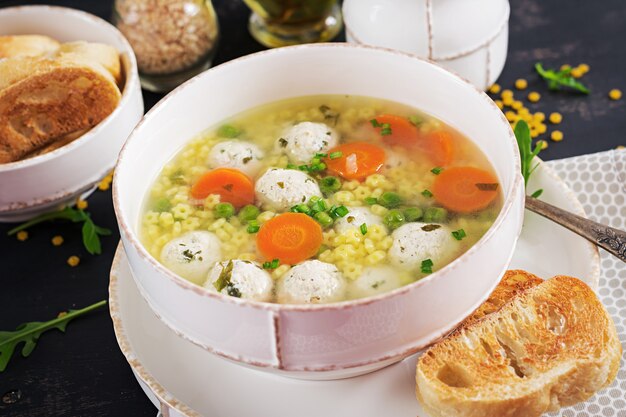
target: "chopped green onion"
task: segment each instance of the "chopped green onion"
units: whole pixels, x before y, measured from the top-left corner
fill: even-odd
[[[420,117],[416,116],[412,115],[414,116],[409,116],[408,119],[412,125],[413,124],[414,126],[418,126],[423,123],[423,119]]]
[[[420,193],[425,197],[429,198],[433,197],[433,196],[432,192],[427,189],[424,190]]]
[[[235,214],[235,210],[234,206],[230,203],[218,203],[215,207],[215,213],[216,217],[229,219],[231,217]]]
[[[370,122],[371,123],[373,127],[381,127],[382,125],[375,119],[371,119]]]
[[[391,192],[386,192],[382,194],[378,200],[378,203],[387,208],[395,208],[401,205],[402,201],[402,199],[397,193]]]
[[[378,203],[378,199],[374,197],[366,197],[364,200],[364,202],[368,205],[374,205]]]
[[[384,217],[383,222],[389,229],[394,230],[402,226],[405,222],[405,218],[403,213],[399,210],[390,210]]]
[[[309,171],[310,169],[311,168],[307,165],[302,165],[298,166],[298,169],[302,171]]]
[[[381,132],[380,132],[382,136],[391,135],[392,133],[391,125],[388,123],[383,123],[382,126]]]
[[[326,195],[333,193],[341,189],[341,181],[337,177],[329,176],[322,178],[319,182],[320,188],[322,192]]]
[[[274,259],[271,261],[267,261],[262,264],[263,269],[276,269],[280,264],[280,263],[279,259]]]
[[[333,219],[330,215],[325,212],[321,212],[315,213],[314,218],[322,227],[328,227],[332,225],[333,223]]]
[[[427,259],[421,262],[421,272],[425,274],[429,274],[432,273],[432,268],[434,265],[434,264],[431,259]]]
[[[251,234],[259,232],[260,226],[257,220],[252,220],[248,222],[247,231],[247,232]]]
[[[315,156],[317,158],[323,158],[329,156],[325,153],[316,153]]]
[[[460,241],[461,240],[467,236],[465,231],[463,230],[465,229],[460,229],[458,230],[450,232],[455,239]]]
[[[438,207],[427,207],[424,211],[423,221],[427,223],[441,223],[446,221],[448,214],[446,209]]]
[[[298,166],[294,164],[290,163],[288,163],[286,167],[288,169],[298,169]]]
[[[337,218],[343,217],[349,213],[349,211],[346,207],[342,205],[343,206],[334,207],[330,209],[330,216],[336,219]]]
[[[238,214],[238,218],[243,222],[251,221],[256,219],[260,213],[260,212],[259,208],[254,205],[247,205],[240,209],[240,210]]]
[[[343,152],[339,151],[335,151],[337,152],[331,152],[329,156],[331,160],[337,159],[343,156]]]
[[[239,136],[242,132],[241,130],[231,125],[226,124],[219,127],[217,134],[218,136],[228,138],[235,138]]]
[[[441,167],[436,167],[432,169],[431,168],[431,173],[436,174],[434,175],[439,175],[443,170],[443,168]]]
[[[311,163],[310,164],[311,166],[316,165],[320,163],[321,163],[321,158],[317,157],[315,157],[311,159]]]
[[[362,234],[365,235],[367,234],[368,229],[366,224],[364,223],[362,224],[361,224],[359,228]]]
[[[292,207],[291,210],[293,212],[307,214],[307,215],[311,214],[311,208],[306,204],[299,204],[297,205]]]
[[[325,201],[321,199],[315,201],[311,204],[309,204],[312,214],[318,213],[319,212],[323,212],[327,209],[327,205]]]
[[[420,220],[423,216],[423,211],[421,208],[417,207],[410,207],[405,209],[403,213],[405,217],[406,222],[414,222]]]

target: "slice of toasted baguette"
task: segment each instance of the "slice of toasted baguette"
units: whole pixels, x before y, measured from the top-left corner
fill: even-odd
[[[500,282],[486,301],[471,315],[462,322],[458,329],[464,328],[490,314],[499,310],[509,301],[522,292],[527,290],[542,283],[543,279],[523,270],[509,270],[504,275]]]
[[[5,58],[30,57],[52,52],[60,47],[60,43],[53,39],[46,36],[36,35],[16,35],[14,36],[0,36],[0,59]]]
[[[558,276],[520,292],[498,310],[463,328],[425,352],[418,362],[416,377],[416,395],[428,414],[439,417],[537,417],[544,413],[585,400],[614,379],[618,370],[622,350],[614,324],[592,290],[579,279],[563,276]]]
[[[120,59],[114,48],[103,45],[93,45],[93,49],[86,43],[73,43],[61,46],[53,53],[43,56],[19,58],[11,58],[0,61],[0,163],[16,161],[45,148],[58,139],[95,126],[111,113],[119,103],[121,95],[116,83],[116,77],[120,76],[118,63],[117,68],[113,61]]]

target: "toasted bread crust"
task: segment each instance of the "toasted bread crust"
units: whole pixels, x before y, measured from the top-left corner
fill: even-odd
[[[441,417],[497,417],[508,416],[531,417],[585,400],[612,381],[618,370],[621,353],[621,346],[613,322],[592,290],[579,279],[563,276],[558,276],[520,292],[498,310],[470,324],[427,351],[418,362],[416,378],[416,396],[430,415]]]

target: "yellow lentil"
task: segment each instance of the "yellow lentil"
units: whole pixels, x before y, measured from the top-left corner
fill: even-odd
[[[563,140],[563,133],[560,131],[556,130],[551,133],[551,140],[558,142]]]
[[[538,123],[536,126],[536,129],[539,134],[541,134],[546,133],[547,129],[547,127],[546,125],[542,123]]]
[[[519,116],[514,112],[509,110],[505,112],[505,116],[509,122],[514,122],[518,120]]]
[[[537,102],[540,100],[541,96],[538,92],[530,92],[528,95],[528,100],[531,102]]]
[[[489,92],[494,94],[498,94],[501,90],[501,86],[499,84],[495,83],[493,85],[489,87]]]
[[[540,140],[536,142],[538,143],[536,144],[540,145],[540,149],[543,150],[545,150],[548,146],[548,145],[547,141],[543,140]]]
[[[503,97],[502,101],[505,106],[510,106],[512,105],[514,101],[513,97],[506,96],[508,97]]]
[[[76,208],[81,210],[85,210],[88,206],[88,205],[87,201],[80,199],[78,199],[76,203]]]
[[[531,128],[530,132],[531,138],[537,138],[539,136],[539,132],[535,129],[533,129]]]
[[[552,112],[549,117],[549,121],[554,124],[558,124],[561,123],[562,119],[562,115],[561,114],[557,112]]]
[[[621,99],[622,95],[622,94],[621,90],[617,89],[611,89],[609,93],[609,97],[613,100],[617,100]]]
[[[67,264],[72,267],[76,267],[80,262],[80,258],[78,256],[72,255],[67,260]]]
[[[59,246],[63,244],[64,240],[62,236],[58,235],[56,235],[51,239],[51,243],[55,246]]]
[[[27,231],[22,230],[17,233],[16,237],[19,241],[23,241],[27,240],[29,236]]]
[[[509,98],[513,98],[514,95],[512,90],[508,89],[502,90],[501,97],[503,100],[508,97]]]
[[[523,103],[521,101],[515,100],[511,105],[511,107],[515,110],[521,110],[519,109],[523,108]]]
[[[528,85],[527,80],[523,79],[519,79],[515,81],[515,88],[519,89],[517,90],[522,90],[526,89]]]
[[[571,69],[571,66],[568,64],[563,64],[562,66],[561,64],[560,70],[564,70]]]
[[[502,101],[500,100],[495,100],[495,102],[496,106],[500,109],[503,109],[504,106]]]
[[[545,114],[542,112],[537,112],[533,114],[533,119],[539,122],[543,122],[545,119]]]
[[[584,73],[582,74],[589,72],[590,68],[588,64],[582,63],[583,64],[579,64],[578,69]]]
[[[573,68],[571,71],[571,75],[575,78],[581,78],[584,74],[584,72],[578,68]]]

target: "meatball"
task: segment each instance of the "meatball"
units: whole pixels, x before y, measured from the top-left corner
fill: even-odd
[[[265,172],[257,181],[255,187],[256,197],[265,207],[281,211],[285,211],[298,204],[307,202],[313,196],[321,197],[322,194],[318,185],[314,180],[304,173],[300,171],[285,169],[272,168]]]
[[[353,298],[359,298],[376,295],[390,291],[401,286],[401,283],[399,271],[390,266],[367,267],[358,278],[350,284],[350,293]]]
[[[294,304],[325,303],[339,301],[345,299],[346,287],[346,283],[342,275],[334,265],[316,260],[309,260],[301,263],[295,266],[289,271],[279,280],[278,285],[277,296],[280,303]]]
[[[272,295],[273,281],[269,273],[250,261],[236,260],[217,262],[209,273],[208,278],[204,285],[208,290],[216,292],[215,282],[222,277],[224,286],[220,292],[232,296],[260,301],[270,301]]]
[[[171,240],[163,247],[160,257],[162,264],[175,273],[197,284],[202,284],[206,278],[208,271],[215,262],[219,260],[221,256],[220,243],[219,239],[213,233],[206,231],[192,231]]]
[[[451,236],[451,231],[447,226],[438,224],[429,224],[418,222],[406,224],[395,230],[392,235],[393,239],[393,243],[389,251],[389,255],[393,264],[412,270],[420,269],[422,261],[429,259],[434,263],[436,269],[453,258],[459,252],[459,243]]]
[[[278,141],[277,145],[288,157],[291,162],[295,164],[308,164],[317,153],[324,153],[328,150],[336,146],[338,142],[338,135],[335,130],[323,123],[305,122],[301,122],[289,128]]]
[[[237,140],[229,140],[220,142],[213,146],[208,155],[207,163],[210,168],[218,168],[222,167],[238,169],[251,177],[255,177],[262,167],[261,159],[265,156],[263,152],[258,146],[249,142]]]
[[[349,211],[347,215],[336,220],[334,224],[334,227],[337,232],[342,233],[354,228],[359,228],[364,222],[367,226],[378,225],[383,225],[382,219],[378,216],[371,212],[370,208],[364,207],[348,207]]]

